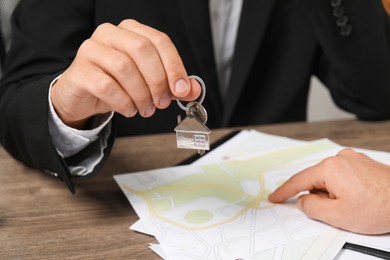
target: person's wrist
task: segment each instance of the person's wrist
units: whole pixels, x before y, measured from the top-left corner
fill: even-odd
[[[66,110],[61,106],[61,102],[58,101],[58,99],[56,84],[58,82],[54,82],[52,85],[50,92],[50,96],[51,102],[55,112],[64,124],[72,128],[80,130],[84,130],[90,118],[87,118],[78,120],[74,120],[65,112]]]

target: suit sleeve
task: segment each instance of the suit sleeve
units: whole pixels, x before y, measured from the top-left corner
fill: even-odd
[[[91,35],[94,29],[93,18],[93,0],[30,0],[22,1],[15,11],[12,23],[12,45],[5,62],[4,73],[0,86],[0,140],[6,150],[18,160],[31,167],[43,170],[47,174],[54,176],[65,182],[71,192],[75,192],[67,162],[59,156],[53,144],[48,128],[48,92],[51,81],[70,65],[81,43]],[[106,153],[108,154],[112,146],[114,137],[110,137]],[[94,170],[99,171],[105,159]],[[87,156],[85,152],[79,156]]]
[[[320,47],[319,62],[316,68],[316,75],[328,87],[335,102],[339,107],[357,115],[362,120],[382,120],[390,118],[390,28],[389,18],[380,0],[342,0],[340,1],[311,1],[314,7],[313,17],[315,29]]]

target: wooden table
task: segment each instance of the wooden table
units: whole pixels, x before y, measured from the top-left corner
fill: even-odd
[[[16,161],[0,147],[0,259],[160,259],[157,255],[148,248],[149,244],[158,242],[152,237],[137,233],[127,228],[138,219],[134,211],[112,176],[116,174],[138,171],[175,165],[192,154],[191,150],[180,150],[175,147],[175,134],[168,134],[122,138],[118,138],[108,161],[100,174],[92,180],[76,182],[76,195],[71,195],[64,184],[37,171],[28,168]],[[390,122],[362,122],[354,120],[307,123],[293,123],[250,127],[266,133],[281,135],[304,140],[312,140],[326,137],[342,145],[386,151],[390,152]],[[233,130],[231,129],[212,130],[211,139],[215,140]]]

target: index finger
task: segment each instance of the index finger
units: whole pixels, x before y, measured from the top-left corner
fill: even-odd
[[[300,192],[304,191],[317,190],[315,189],[322,190],[326,189],[326,182],[324,178],[324,173],[322,170],[322,163],[318,163],[320,164],[315,165],[304,170],[294,175],[281,186],[272,193],[270,194],[269,199],[270,202],[277,203],[283,202],[289,198],[294,196]]]

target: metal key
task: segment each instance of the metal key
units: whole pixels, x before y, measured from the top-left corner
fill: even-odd
[[[186,107],[190,108],[188,109],[190,110],[186,111],[187,116],[195,116],[202,124],[206,124],[206,123],[208,119],[207,111],[206,110],[199,102],[194,101],[189,103],[188,103]]]
[[[201,105],[205,95],[205,86],[202,80],[198,77],[194,76],[190,76],[198,80],[201,84],[203,92],[199,102],[195,101],[188,103],[186,107],[185,107],[177,100],[178,103],[181,108],[186,111],[186,116],[182,121],[180,114],[178,117],[178,125],[175,129],[176,133],[177,145],[178,148],[193,149],[198,149],[198,154],[203,155],[205,151],[210,149],[210,139],[209,135],[211,131],[205,124],[208,118],[206,109]]]

